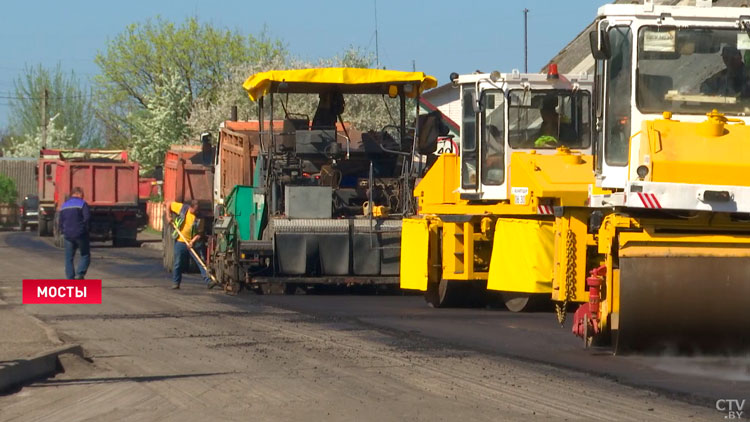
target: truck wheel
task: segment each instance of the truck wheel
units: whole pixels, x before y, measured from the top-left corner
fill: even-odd
[[[293,295],[297,292],[298,285],[297,283],[283,283],[283,294],[286,295]]]
[[[126,237],[113,237],[112,242],[113,247],[133,247],[137,246],[137,240],[132,238]]]
[[[443,279],[438,283],[428,283],[427,291],[425,293],[425,299],[429,306],[436,308],[456,307],[461,306],[467,295],[468,282],[452,281]]]
[[[538,309],[545,301],[545,295],[528,293],[514,292],[502,292],[501,295],[507,309],[512,312],[529,312]]]
[[[167,272],[171,272],[173,270],[174,260],[174,239],[172,239],[168,232],[167,232],[164,238],[163,247],[164,268]]]
[[[52,232],[54,241],[54,245],[59,248],[63,248],[63,239],[61,234],[57,228],[59,224],[53,224]]]
[[[164,229],[162,229],[162,263],[164,268],[167,268],[167,244],[166,233]]]
[[[54,232],[54,227],[56,226],[55,221],[56,220],[51,219],[50,220],[46,220],[46,232],[45,236],[49,236],[53,234]]]
[[[26,232],[27,224],[26,226],[25,222],[21,222],[20,225],[20,231],[24,232],[25,230]]]
[[[37,227],[38,236],[43,237],[48,235],[47,230],[47,220],[41,219],[40,220]]]

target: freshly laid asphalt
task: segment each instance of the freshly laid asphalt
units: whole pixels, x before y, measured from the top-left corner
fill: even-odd
[[[301,314],[310,320],[333,326],[340,324],[381,332],[384,336],[419,340],[426,347],[459,350],[545,365],[609,380],[629,386],[657,392],[665,396],[688,403],[712,408],[718,399],[750,399],[750,357],[736,357],[614,356],[608,348],[584,349],[581,341],[570,332],[571,314],[564,328],[559,326],[553,312],[512,313],[503,309],[431,309],[419,295],[339,294],[256,295],[245,291],[238,296],[227,296],[215,291],[205,291],[225,309],[234,309],[240,314],[248,312],[248,318],[252,318],[250,311],[260,306],[277,308]],[[107,246],[94,246],[92,267],[100,273],[116,275],[121,280],[131,276],[143,283],[168,287],[169,277],[161,265],[160,251],[147,248],[111,248]],[[4,247],[20,253],[50,255],[59,254],[48,239],[41,239],[29,232],[3,234]],[[197,277],[188,276],[190,280],[197,283]],[[592,391],[592,400],[596,400],[596,393]],[[44,320],[44,310],[39,317]]]

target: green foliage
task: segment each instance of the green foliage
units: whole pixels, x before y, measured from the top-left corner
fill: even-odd
[[[14,180],[4,175],[0,175],[0,203],[5,204],[12,204],[16,203],[17,198],[18,194],[16,185]]]
[[[13,97],[10,102],[9,129],[14,135],[7,148],[13,156],[37,156],[41,145],[42,103],[45,87],[48,92],[47,114],[48,126],[48,147],[75,147],[81,145],[87,145],[95,141],[99,136],[98,125],[93,109],[90,90],[85,88],[74,72],[64,73],[59,64],[55,67],[48,69],[40,65],[35,67],[26,67],[22,73],[14,82]]]
[[[178,25],[160,18],[130,25],[124,31],[108,42],[105,50],[96,55],[95,61],[102,71],[96,78],[99,114],[107,121],[107,135],[111,143],[127,142],[133,131],[138,112],[148,108],[150,102],[160,94],[165,75],[175,72],[182,79],[189,102],[200,99],[213,103],[216,99],[220,85],[230,77],[232,68],[239,63],[251,63],[285,54],[285,48],[279,41],[270,39],[264,31],[259,37],[242,35],[238,32],[199,22],[197,18],[191,17]]]

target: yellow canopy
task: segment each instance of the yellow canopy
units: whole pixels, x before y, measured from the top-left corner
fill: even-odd
[[[406,94],[411,98],[427,89],[437,87],[437,79],[422,72],[408,72],[389,70],[353,68],[313,68],[315,69],[277,70],[259,73],[251,76],[243,83],[243,87],[253,101],[269,93],[319,93],[335,90],[342,93],[357,94],[389,94],[389,86],[412,85],[412,90]]]

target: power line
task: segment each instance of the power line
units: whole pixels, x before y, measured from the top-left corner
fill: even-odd
[[[84,94],[82,95],[61,96],[55,97],[48,97],[49,100],[78,99],[87,98],[92,98],[94,94]],[[12,96],[4,96],[0,95],[0,99],[13,100],[41,100],[45,97],[42,96],[38,97]]]

